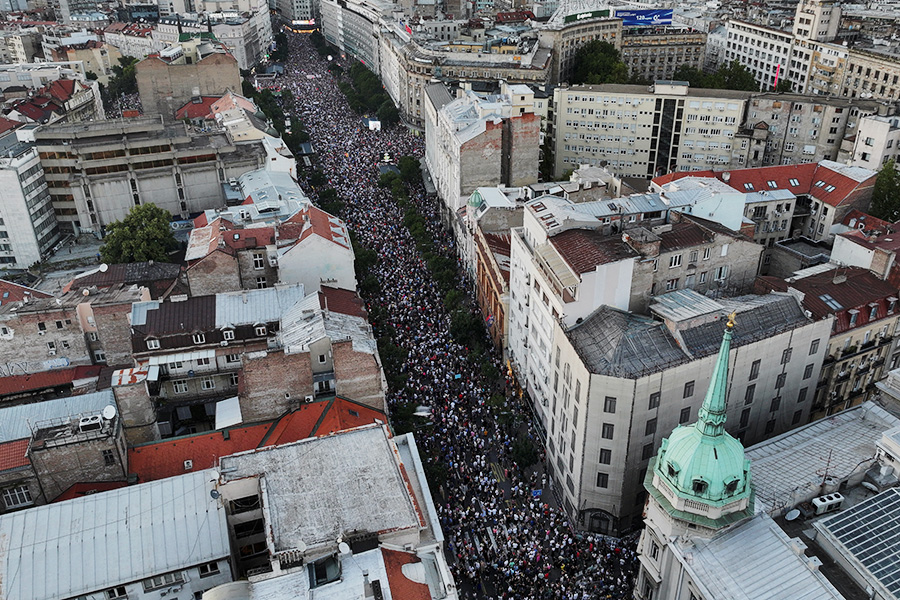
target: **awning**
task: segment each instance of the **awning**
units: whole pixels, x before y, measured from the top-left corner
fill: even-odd
[[[147,379],[149,381],[157,381],[159,374],[159,365],[153,365],[148,368],[148,372]]]
[[[195,351],[172,354],[151,356],[149,359],[149,365],[158,365],[176,362],[182,362],[195,361],[199,359],[207,358],[211,359],[215,357],[215,349],[204,349]]]

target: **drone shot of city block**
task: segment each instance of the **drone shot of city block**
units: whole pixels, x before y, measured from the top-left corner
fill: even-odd
[[[900,3],[895,0],[289,0],[0,0],[0,600],[900,600]]]

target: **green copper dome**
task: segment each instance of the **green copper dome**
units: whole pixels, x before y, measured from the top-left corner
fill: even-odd
[[[751,492],[749,460],[745,458],[744,449],[741,443],[725,431],[726,409],[725,397],[728,377],[728,360],[734,322],[729,318],[724,335],[710,385],[698,416],[698,421],[690,425],[676,428],[668,438],[663,441],[654,466],[658,476],[667,483],[673,492],[679,497],[712,506],[722,506],[750,496]]]

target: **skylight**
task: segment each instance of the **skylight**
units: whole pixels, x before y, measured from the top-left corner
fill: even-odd
[[[823,294],[818,297],[829,307],[836,310],[843,308],[841,304],[834,299],[830,294]]]

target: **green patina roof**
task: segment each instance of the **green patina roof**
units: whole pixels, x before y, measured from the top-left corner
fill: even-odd
[[[656,472],[678,496],[710,505],[720,506],[751,496],[750,466],[741,443],[725,431],[726,409],[726,392],[728,377],[728,363],[733,324],[730,320],[723,337],[711,382],[696,422],[688,426],[676,428],[669,437],[662,442],[654,468]]]
[[[468,205],[472,207],[476,208],[482,205],[484,201],[481,195],[478,191],[474,191],[471,195],[468,201]]]

